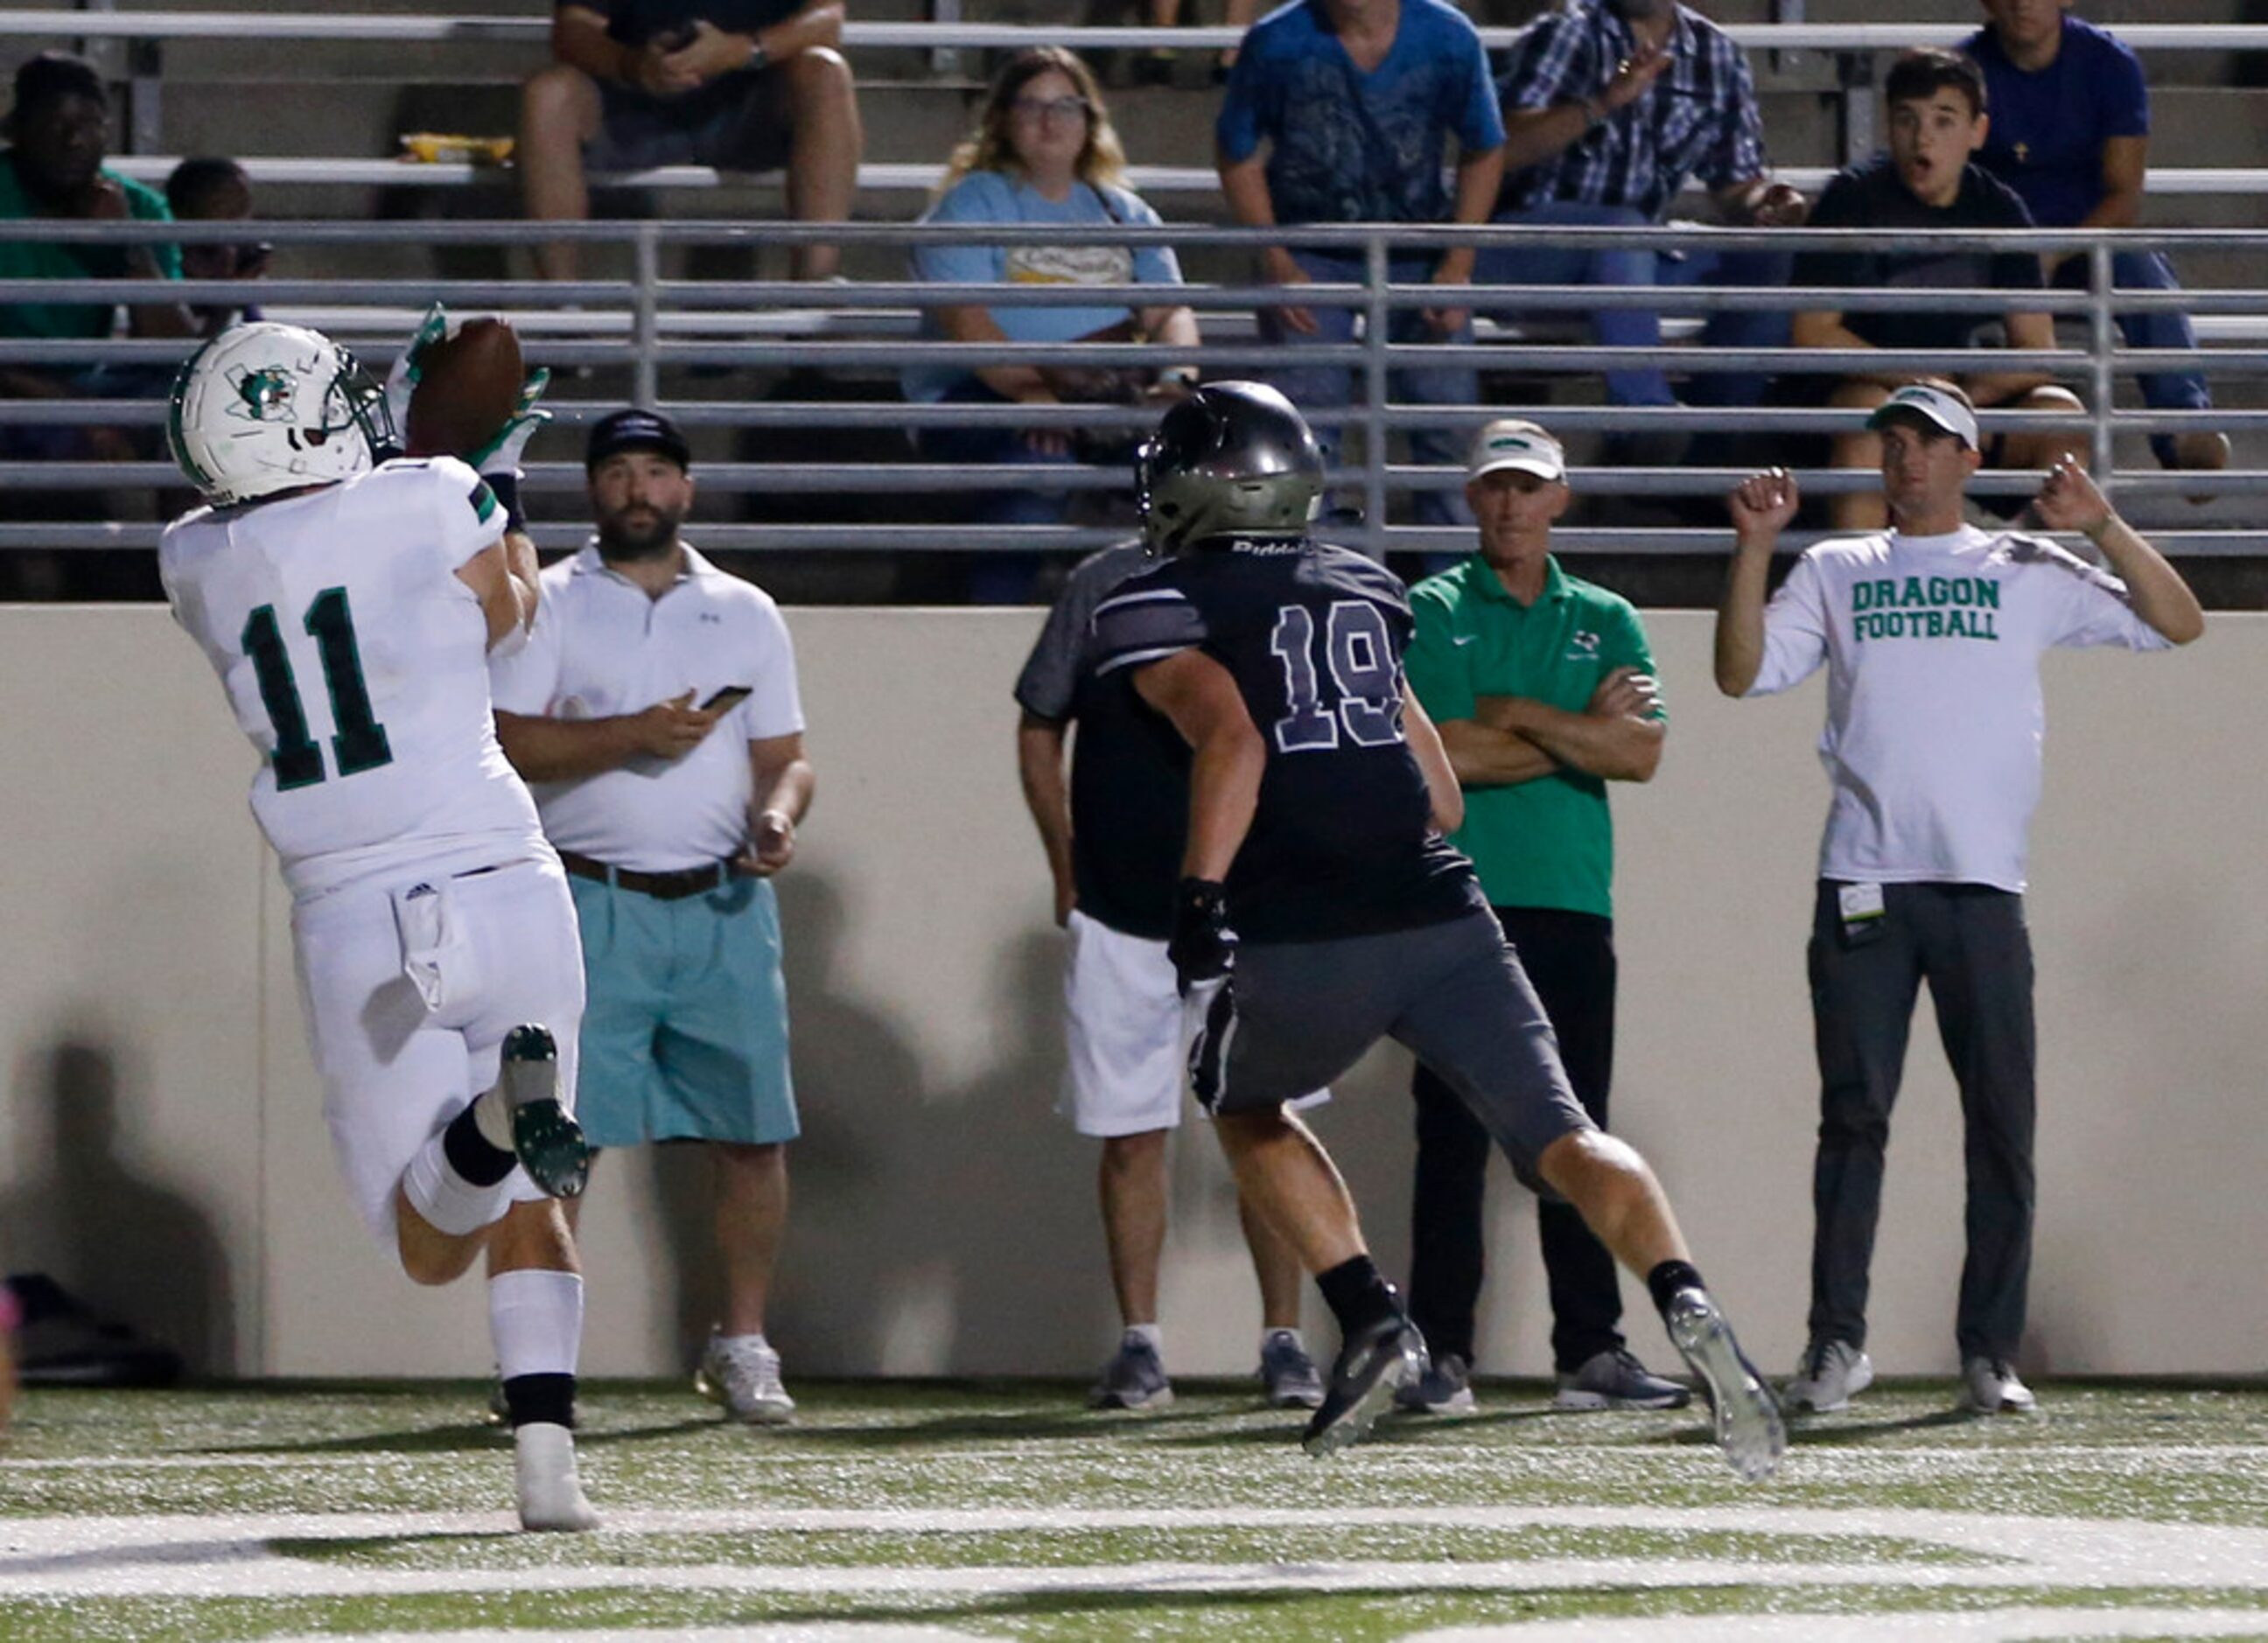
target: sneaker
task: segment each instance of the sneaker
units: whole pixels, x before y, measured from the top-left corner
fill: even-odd
[[[1323,1402],[1323,1386],[1317,1367],[1296,1335],[1287,1330],[1270,1331],[1263,1345],[1258,1374],[1264,1385],[1266,1400],[1270,1407],[1315,1409]]]
[[[1987,1415],[2000,1413],[2030,1415],[2037,1413],[2037,1397],[2019,1378],[2010,1364],[2004,1359],[1978,1356],[1965,1359],[1962,1372],[1964,1387],[1962,1407],[1971,1412]]]
[[[1559,1374],[1553,1407],[1558,1411],[1587,1412],[1612,1410],[1668,1410],[1683,1408],[1690,1402],[1691,1391],[1684,1385],[1653,1374],[1628,1350],[1602,1351],[1587,1359],[1574,1372]]]
[[[576,1197],[583,1192],[589,1175],[590,1152],[580,1126],[558,1101],[557,1054],[553,1035],[540,1024],[513,1028],[503,1040],[498,1081],[512,1118],[513,1149],[519,1163],[540,1189],[553,1197]]]
[[[44,1273],[21,1273],[5,1279],[19,1316],[12,1344],[18,1381],[24,1386],[157,1388],[173,1385],[184,1374],[184,1359],[173,1348],[143,1337],[128,1325],[87,1306]]]
[[[509,1426],[511,1414],[509,1401],[504,1387],[503,1378],[499,1371],[492,1376],[486,1405],[482,1418],[485,1424],[494,1426],[504,1427]]]
[[[1814,1341],[1807,1350],[1798,1371],[1782,1388],[1782,1398],[1790,1408],[1823,1413],[1847,1411],[1852,1396],[1871,1386],[1874,1377],[1870,1358],[1861,1350],[1843,1340]]]
[[[1741,1351],[1730,1325],[1705,1291],[1690,1286],[1675,1293],[1664,1316],[1672,1340],[1697,1377],[1712,1411],[1715,1440],[1729,1464],[1747,1482],[1759,1482],[1778,1469],[1786,1449],[1786,1433],[1777,1399]]]
[[[1123,1337],[1116,1352],[1103,1368],[1097,1384],[1089,1391],[1088,1407],[1099,1410],[1115,1409],[1138,1411],[1167,1409],[1174,1400],[1173,1390],[1157,1348],[1144,1338],[1130,1334]]]
[[[518,1509],[524,1531],[583,1532],[599,1528],[599,1518],[583,1493],[577,1466],[572,1433],[566,1426],[544,1421],[524,1425],[515,1431],[515,1473]]]
[[[1399,1411],[1441,1416],[1459,1416],[1473,1413],[1477,1406],[1469,1383],[1470,1367],[1466,1358],[1452,1352],[1435,1357],[1429,1353],[1420,1373],[1396,1389],[1393,1404]]]
[[[792,1423],[796,1405],[781,1381],[779,1353],[759,1336],[725,1337],[712,1331],[695,1374],[695,1390],[724,1407],[729,1418],[754,1425],[783,1425]]]
[[[1422,1335],[1406,1316],[1395,1312],[1347,1338],[1334,1366],[1326,1394],[1303,1433],[1302,1446],[1307,1454],[1319,1459],[1362,1440],[1401,1387],[1422,1374],[1426,1354]]]

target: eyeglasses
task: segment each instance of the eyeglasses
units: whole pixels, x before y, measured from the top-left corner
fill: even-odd
[[[1051,119],[1068,123],[1086,119],[1091,112],[1090,106],[1083,98],[1072,97],[1042,99],[1019,97],[1011,103],[1011,110],[1016,117],[1035,122]]]

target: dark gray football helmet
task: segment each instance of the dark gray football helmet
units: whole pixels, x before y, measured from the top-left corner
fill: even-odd
[[[1232,381],[1206,384],[1168,411],[1137,453],[1137,496],[1145,538],[1153,550],[1170,554],[1213,536],[1303,536],[1316,515],[1323,487],[1324,466],[1319,444],[1300,414],[1280,392],[1262,383]]]

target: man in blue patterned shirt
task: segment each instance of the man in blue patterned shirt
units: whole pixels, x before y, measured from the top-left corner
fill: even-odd
[[[1792,227],[1804,220],[1804,198],[1789,184],[1771,181],[1751,73],[1741,49],[1706,18],[1673,0],[1567,0],[1525,30],[1511,48],[1500,85],[1506,131],[1506,177],[1494,220],[1502,223],[1604,227],[1642,226],[1661,222],[1689,177],[1701,181],[1728,224]],[[1792,254],[1521,249],[1485,252],[1478,269],[1483,281],[1508,284],[1594,284],[1606,286],[1786,284]],[[1786,347],[1789,319],[1781,313],[1712,314],[1705,339],[1712,347]],[[1625,308],[1590,315],[1598,342],[1604,346],[1660,347],[1660,315]],[[1766,386],[1763,373],[1701,373],[1687,389],[1695,403],[1754,404]],[[1605,374],[1610,403],[1666,406],[1675,402],[1662,371],[1609,371]]]
[[[1477,31],[1446,0],[1293,0],[1256,23],[1242,41],[1216,126],[1222,190],[1238,223],[1263,228],[1282,224],[1384,222],[1484,224],[1500,184],[1504,129]],[[1361,254],[1277,243],[1264,252],[1263,275],[1272,284],[1359,283],[1366,277]],[[1351,342],[1355,309],[1289,303],[1260,311],[1262,334],[1270,341]],[[1394,372],[1394,398],[1423,405],[1471,405],[1477,401],[1476,373],[1467,368],[1423,368]],[[1388,277],[1396,284],[1469,284],[1474,265],[1473,248],[1393,252]],[[1470,314],[1461,307],[1394,310],[1389,343],[1470,343]],[[1285,396],[1310,410],[1349,402],[1345,367],[1294,367],[1270,373]],[[1412,455],[1431,466],[1462,465],[1461,429],[1424,428],[1411,434]],[[1427,524],[1471,524],[1461,495],[1424,492],[1416,512]],[[1451,137],[1458,145],[1454,198],[1443,186],[1442,164]],[[1322,431],[1335,460],[1336,434]]]

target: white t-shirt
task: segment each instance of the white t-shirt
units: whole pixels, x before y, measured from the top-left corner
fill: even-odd
[[[557,848],[642,872],[674,872],[711,864],[736,854],[747,842],[754,779],[747,744],[803,731],[792,641],[770,596],[686,549],[686,571],[659,600],[605,565],[594,545],[544,571],[541,613],[524,650],[492,665],[496,706],[516,714],[581,720],[631,714],[691,690],[696,706],[725,686],[753,689],[694,750],[675,761],[642,755],[613,770],[575,780],[533,785],[545,833]]]
[[[1784,691],[1826,663],[1830,671],[1828,712],[1819,751],[1834,788],[1819,864],[1822,878],[1852,881],[1979,883],[2020,893],[2025,886],[2029,823],[2040,793],[2044,717],[2038,659],[2051,646],[2118,645],[2135,650],[2168,649],[2169,642],[2134,615],[2122,583],[2048,541],[2012,532],[1992,534],[1967,527],[1947,535],[1912,538],[1895,533],[1819,542],[1803,556],[1766,609],[1764,659],[1749,696]]]
[[[159,545],[159,570],[177,621],[197,640],[224,683],[238,723],[264,760],[251,788],[251,806],[295,898],[303,901],[366,879],[456,872],[534,856],[549,858],[531,799],[496,741],[489,697],[486,623],[477,595],[454,573],[502,536],[505,520],[494,497],[470,468],[452,458],[396,461],[306,495],[229,509],[200,508],[169,526]]]

